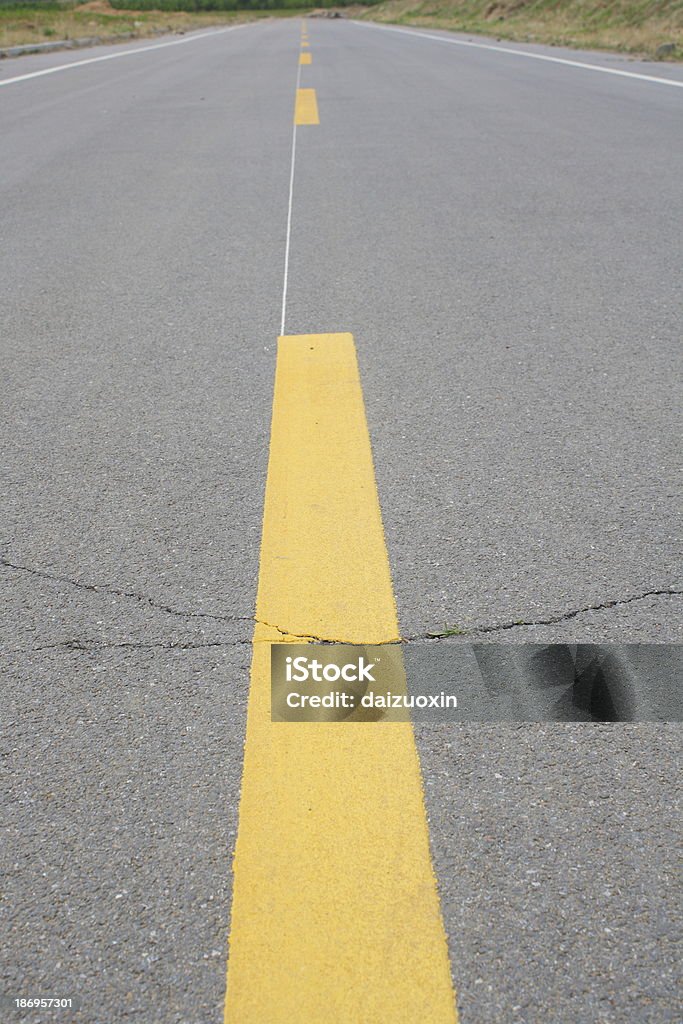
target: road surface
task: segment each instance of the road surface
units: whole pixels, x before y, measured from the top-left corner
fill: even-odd
[[[300,65],[301,22],[287,19],[172,40],[23,58],[0,63],[3,489],[2,531],[4,958],[3,995],[78,995],[77,1021],[205,1024],[222,1019],[231,891],[277,336],[351,332],[354,337],[401,634],[418,639],[449,624],[480,638],[539,642],[680,641],[674,488],[680,432],[676,399],[680,357],[681,67],[527,46],[461,45],[454,36],[308,19],[310,64]],[[679,1021],[675,992],[674,801],[680,734],[676,725],[423,725],[416,729],[437,882],[462,1024]],[[291,125],[296,87],[315,90],[317,121],[297,127],[294,163]]]

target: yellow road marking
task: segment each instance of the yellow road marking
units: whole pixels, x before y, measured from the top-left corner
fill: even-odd
[[[353,340],[350,334],[285,336],[279,341],[261,555],[239,827],[234,866],[234,891],[225,1017],[228,1024],[454,1024],[456,1016],[438,897],[430,857],[418,759],[410,723],[271,723],[270,718],[270,643],[299,642],[301,636],[371,643],[391,642],[399,633]]]
[[[308,41],[306,40],[302,40],[301,45],[302,48],[308,48],[310,45]]]
[[[306,53],[302,52],[300,55],[300,65],[310,65],[312,62],[312,56],[310,53]]]
[[[296,93],[295,116],[295,125],[317,125],[320,123],[315,89],[311,88],[299,88]]]

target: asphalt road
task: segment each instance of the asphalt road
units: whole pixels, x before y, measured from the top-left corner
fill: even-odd
[[[2,537],[4,958],[1,993],[81,996],[78,1021],[203,1024],[221,1020],[230,901],[230,856],[235,832],[285,241],[299,22],[269,22],[7,84],[1,82],[83,58],[84,53],[44,55],[0,63],[3,491]],[[355,338],[402,632],[415,638],[449,623],[470,631],[519,622],[488,639],[576,642],[681,640],[674,490],[680,432],[676,401],[680,354],[681,88],[346,22],[309,21],[313,65],[302,69],[302,84],[316,88],[321,125],[298,131],[286,333],[351,331]],[[674,726],[522,725],[421,726],[417,729],[435,860],[462,1024],[679,1021],[675,992],[674,799],[681,731]],[[683,82],[681,68],[538,48],[510,47]],[[138,46],[93,49],[97,58]]]

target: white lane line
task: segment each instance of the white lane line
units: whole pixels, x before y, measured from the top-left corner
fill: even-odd
[[[143,46],[63,64],[5,79],[0,79],[0,87],[85,65],[101,62],[168,47],[180,45],[211,36],[215,36],[244,27],[248,24],[255,24],[255,22],[249,22],[241,24],[198,33],[175,40]]]
[[[352,21],[357,26],[397,32],[419,38],[428,39],[459,46],[470,47],[574,67],[654,83],[683,88],[683,81],[657,77],[563,58],[539,54],[507,47],[464,40],[391,26]]]
[[[284,271],[280,336],[285,336],[285,325],[288,277],[290,246],[292,214],[296,148],[296,138],[297,128],[296,119],[293,115],[293,125],[291,159],[288,206],[285,252]],[[298,64],[295,98],[298,93],[301,77],[301,64]]]

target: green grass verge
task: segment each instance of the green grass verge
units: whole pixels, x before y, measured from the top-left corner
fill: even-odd
[[[237,23],[275,15],[292,17],[305,12],[300,0],[285,10],[282,5],[274,9],[183,11],[151,9],[115,9],[105,0],[92,0],[82,5],[46,3],[26,4],[0,4],[0,48],[57,40],[66,40],[90,37],[100,37],[104,39],[129,38],[144,38],[167,32],[184,32],[216,25]]]
[[[567,46],[577,48],[612,50],[650,58],[683,60],[683,3],[679,0],[385,0],[363,16],[372,20],[415,26],[440,28],[495,37],[499,39]],[[659,48],[673,44],[674,48],[669,54],[658,54]]]

